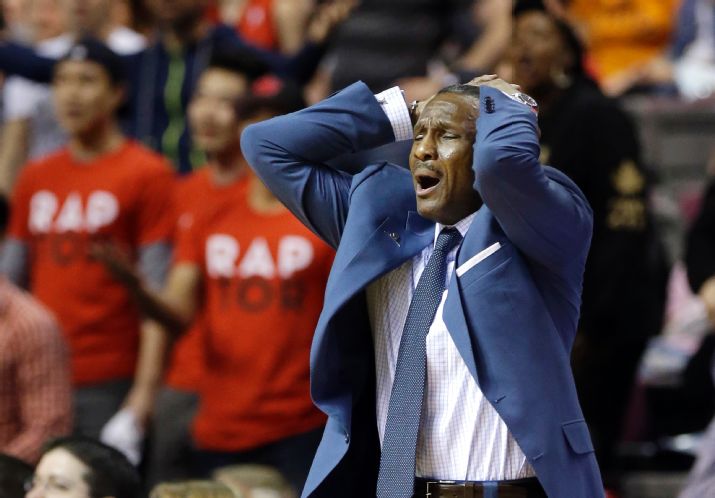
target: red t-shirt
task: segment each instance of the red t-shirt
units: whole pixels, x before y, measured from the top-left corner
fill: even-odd
[[[248,204],[247,196],[250,180],[246,177],[212,194],[212,207],[178,236],[177,260],[201,264],[204,278],[206,337],[204,342],[207,367],[200,392],[200,404],[193,428],[194,438],[199,448],[218,451],[239,451],[262,445],[318,427],[324,423],[324,416],[314,407],[309,394],[309,354],[313,333],[322,307],[325,287],[334,252],[287,211],[269,215],[255,213]]]
[[[174,344],[171,352],[165,379],[165,384],[171,388],[193,392],[198,391],[204,362],[203,357],[202,331],[204,326],[203,317],[203,309],[199,308],[191,326]],[[174,190],[175,198],[174,202],[176,226],[175,234],[181,233],[184,227],[189,228],[193,221],[206,206],[214,201],[214,195],[221,191],[215,188],[210,180],[210,168],[202,168],[191,174],[177,179],[177,183]]]
[[[89,257],[89,247],[93,240],[110,240],[135,256],[141,246],[170,240],[172,228],[171,193],[174,181],[172,170],[162,157],[130,140],[116,150],[90,162],[76,162],[65,148],[24,168],[14,190],[9,236],[28,244],[29,252],[29,282],[32,293],[52,310],[57,317],[70,346],[72,378],[75,385],[88,385],[110,380],[133,377],[138,347],[139,319],[138,312],[125,288],[112,277],[101,264]]]
[[[275,50],[279,49],[278,39],[275,25],[273,19],[273,0],[249,0],[241,17],[235,27],[245,41],[249,43],[268,50]]]

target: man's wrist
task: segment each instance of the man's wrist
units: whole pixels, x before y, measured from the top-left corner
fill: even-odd
[[[420,101],[416,100],[413,100],[412,102],[408,104],[408,111],[413,128],[419,117],[418,110],[418,106],[419,108]]]
[[[412,139],[412,123],[408,104],[406,104],[403,94],[399,87],[396,86],[375,95],[376,100],[389,120],[393,130],[395,141],[402,141]]]

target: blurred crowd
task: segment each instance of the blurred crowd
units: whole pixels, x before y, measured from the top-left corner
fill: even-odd
[[[309,350],[333,256],[332,250],[294,218],[255,177],[240,152],[240,133],[248,124],[301,109],[360,79],[376,93],[399,84],[407,102],[426,99],[447,85],[492,73],[516,84],[538,101],[542,161],[567,173],[582,188],[594,211],[594,235],[585,274],[581,319],[571,364],[609,496],[620,497],[623,474],[634,468],[692,470],[681,497],[715,496],[715,424],[705,431],[715,409],[711,362],[715,343],[715,182],[703,176],[703,198],[694,220],[681,220],[688,229],[681,262],[666,251],[651,197],[659,175],[644,160],[638,130],[623,103],[634,97],[692,102],[715,113],[715,0],[3,0],[0,51],[0,440],[0,497],[38,497],[69,490],[77,497],[289,497],[299,495],[326,421],[310,400]],[[650,382],[662,352],[687,335],[688,345],[665,382]],[[407,165],[407,152],[398,144],[372,154]],[[671,443],[686,434],[701,443],[684,448]]]

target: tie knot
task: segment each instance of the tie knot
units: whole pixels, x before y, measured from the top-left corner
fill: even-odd
[[[435,252],[439,251],[443,253],[448,253],[452,249],[457,246],[462,239],[460,232],[454,228],[444,228],[440,233],[436,241],[434,250]]]

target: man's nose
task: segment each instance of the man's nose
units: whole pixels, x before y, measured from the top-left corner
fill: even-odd
[[[429,135],[425,135],[417,144],[415,151],[415,155],[418,159],[422,161],[433,160],[437,158],[436,145],[434,139]]]
[[[32,486],[26,493],[25,498],[44,498],[44,487],[40,486]]]
[[[523,39],[523,37],[513,38],[512,41],[511,46],[507,48],[506,54],[507,58],[515,59],[523,56],[525,51],[528,50],[529,45],[528,41]]]

